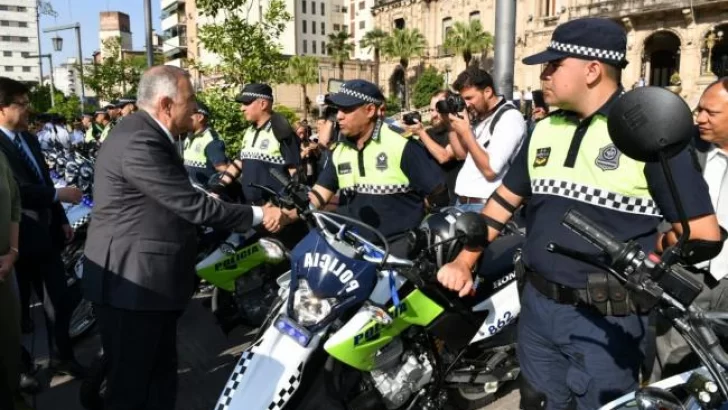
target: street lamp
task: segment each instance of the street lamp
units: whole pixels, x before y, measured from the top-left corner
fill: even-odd
[[[73,29],[75,32],[77,41],[79,70],[80,83],[81,93],[80,97],[81,103],[81,111],[84,112],[85,91],[82,53],[80,25],[79,23],[72,24],[47,28],[42,31],[45,33],[55,32]],[[55,51],[61,51],[63,43],[62,38],[55,36],[52,40]]]
[[[55,91],[53,75],[53,69],[52,56],[49,52],[49,54],[33,55],[28,55],[24,58],[49,58],[50,74],[50,91],[51,107],[55,107],[54,97]]]
[[[711,28],[705,40],[706,46],[708,49],[708,60],[707,65],[708,69],[708,73],[712,73],[712,51],[716,43],[722,40],[723,36],[723,32],[721,31],[715,32],[715,28]]]

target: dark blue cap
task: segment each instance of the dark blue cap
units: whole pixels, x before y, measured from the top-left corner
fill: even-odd
[[[237,95],[235,101],[247,105],[258,99],[264,99],[268,100],[273,101],[273,97],[272,90],[270,86],[266,84],[256,83],[246,84],[241,93]]]
[[[626,56],[627,37],[624,28],[612,20],[604,18],[582,18],[569,21],[558,26],[554,31],[549,45],[546,50],[537,54],[525,58],[521,61],[527,65],[543,64],[568,57],[590,60],[597,60],[619,68],[624,68],[628,63]]]
[[[376,85],[370,82],[363,80],[357,79],[347,81],[341,84],[339,90],[326,96],[325,103],[332,106],[346,108],[353,107],[369,103],[379,106],[385,102],[384,96]]]
[[[199,113],[207,117],[211,116],[210,115],[210,111],[208,107],[203,103],[201,102],[197,102],[197,108],[195,112],[198,113]]]
[[[128,104],[136,104],[136,99],[133,97],[123,97],[125,98],[121,98],[118,100],[117,107],[123,107]]]

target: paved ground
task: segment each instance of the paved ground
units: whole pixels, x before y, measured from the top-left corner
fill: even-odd
[[[193,301],[180,321],[178,340],[179,358],[179,390],[177,410],[212,410],[220,392],[234,364],[234,355],[240,352],[251,340],[252,336],[241,330],[236,330],[226,337],[215,323],[214,318],[204,306],[198,298]],[[42,393],[35,397],[35,410],[84,410],[78,400],[79,382],[67,377],[55,377],[50,381],[44,369],[38,375],[45,387]],[[80,362],[90,364],[100,345],[99,337],[93,331],[76,345]],[[38,363],[45,367],[47,361],[45,341],[40,313],[36,319],[37,334],[34,341],[31,336],[26,336],[26,345],[35,347],[35,354]],[[510,410],[518,408],[518,392],[514,390],[483,410]]]

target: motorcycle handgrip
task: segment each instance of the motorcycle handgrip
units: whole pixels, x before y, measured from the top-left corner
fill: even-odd
[[[270,168],[270,173],[273,177],[275,179],[285,187],[287,187],[290,183],[290,178],[283,173],[283,172],[278,169],[274,168]]]
[[[562,222],[565,226],[579,235],[609,255],[613,257],[619,254],[624,246],[622,243],[617,240],[608,232],[591,220],[574,209],[570,209],[565,215]]]

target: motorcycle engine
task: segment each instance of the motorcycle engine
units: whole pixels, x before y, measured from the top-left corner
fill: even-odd
[[[424,386],[429,383],[432,377],[433,369],[431,362],[424,354],[417,356],[413,353],[408,351],[394,357],[390,356],[392,352],[402,351],[401,341],[397,339],[379,353],[378,359],[385,355],[394,360],[377,360],[378,364],[383,364],[370,373],[376,387],[380,393],[387,409],[396,409],[406,403],[414,392],[418,391]]]

